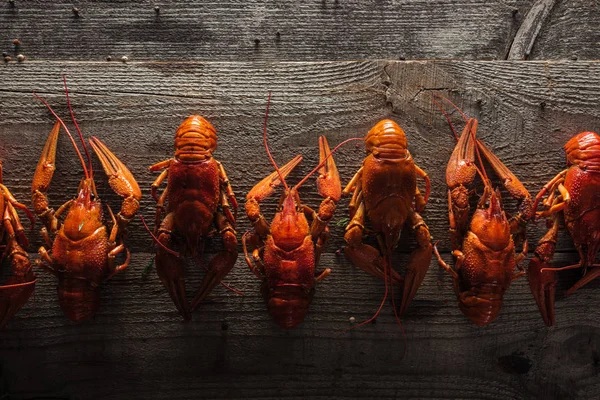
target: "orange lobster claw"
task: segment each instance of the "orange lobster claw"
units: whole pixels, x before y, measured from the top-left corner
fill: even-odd
[[[8,322],[26,303],[33,292],[35,287],[36,279],[28,282],[16,284],[0,286],[0,330],[4,328]]]
[[[446,169],[446,181],[449,188],[454,188],[460,185],[470,185],[473,181],[477,173],[477,168],[475,164],[475,140],[478,124],[476,119],[471,118],[468,121],[452,153]]]
[[[120,219],[130,220],[137,212],[139,208],[139,202],[141,198],[141,191],[135,179],[129,170],[108,148],[104,143],[97,138],[92,136],[89,141],[94,151],[98,157],[108,178],[108,181],[113,191],[124,199],[119,215]]]
[[[334,160],[331,154],[331,151],[325,136],[321,136],[319,139],[320,163],[325,162],[319,170],[319,175],[317,181],[317,188],[320,195],[325,198],[330,197],[336,204],[340,199],[342,190],[340,177]]]
[[[39,215],[48,209],[49,203],[46,194],[48,191],[56,167],[55,166],[57,143],[61,126],[59,122],[57,121],[50,133],[44,147],[38,163],[36,169],[32,183],[32,200],[34,212]]]
[[[533,294],[543,319],[547,326],[552,326],[555,320],[554,311],[555,288],[557,281],[556,274],[549,263],[553,256],[555,251],[558,234],[559,224],[559,220],[556,214],[552,226],[549,230],[540,240],[536,249],[534,257],[530,261],[528,269],[528,277],[530,288]]]
[[[281,183],[278,172],[274,171],[254,186],[246,196],[247,200],[254,199],[259,202],[270,196]],[[302,161],[302,155],[296,155],[295,157],[282,167],[279,169],[284,179],[288,176],[291,171]]]

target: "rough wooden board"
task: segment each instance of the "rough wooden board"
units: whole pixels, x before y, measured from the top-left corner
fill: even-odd
[[[598,385],[595,347],[600,339],[596,305],[600,284],[594,283],[568,298],[559,297],[557,304],[557,327],[548,329],[543,326],[525,280],[517,280],[507,292],[502,312],[494,324],[482,329],[470,324],[458,309],[449,279],[435,267],[431,268],[413,305],[403,321],[408,339],[408,355],[402,361],[403,342],[388,303],[376,323],[344,334],[350,315],[360,321],[369,317],[378,306],[384,289],[381,281],[370,277],[335,255],[324,255],[322,266],[334,266],[334,273],[319,285],[309,315],[301,326],[288,332],[283,331],[270,320],[258,291],[259,283],[240,260],[228,278],[228,282],[245,293],[242,297],[218,288],[188,324],[182,323],[154,273],[143,280],[140,275],[152,254],[136,253],[132,267],[102,288],[102,307],[94,320],[78,325],[68,322],[57,305],[54,279],[39,279],[35,302],[31,301],[0,334],[0,367],[10,398],[32,398],[36,396],[63,396],[67,398],[142,398],[146,399],[195,398],[299,398],[303,395],[326,398],[395,398],[507,398],[530,399],[546,392],[546,398],[591,398]],[[577,274],[564,273],[559,294],[577,278]],[[197,269],[190,268],[189,288],[197,287],[200,276]],[[565,263],[573,260],[560,256],[557,261]]]
[[[600,5],[598,1],[577,0],[573,1],[557,1],[551,13],[545,21],[533,47],[529,59],[567,59],[571,58],[580,59],[600,59],[600,33],[598,29],[592,28],[600,25]]]
[[[63,117],[68,115],[60,75],[68,72],[74,108],[85,134],[102,138],[130,168],[145,194],[142,204],[143,213],[152,221],[153,203],[149,195],[150,184],[156,176],[146,170],[147,166],[172,156],[173,136],[177,125],[192,113],[202,114],[214,124],[219,134],[219,147],[215,156],[223,162],[241,204],[251,187],[271,171],[262,143],[261,134],[268,89],[273,92],[269,126],[270,144],[278,162],[282,163],[301,152],[306,158],[292,175],[289,182],[296,182],[317,164],[318,135],[326,135],[332,145],[350,137],[361,137],[381,118],[392,117],[405,129],[411,151],[417,163],[432,177],[432,196],[424,217],[442,251],[448,251],[445,167],[454,143],[446,121],[431,100],[431,88],[451,97],[469,114],[480,119],[479,134],[524,183],[533,195],[565,165],[561,147],[571,136],[583,130],[600,131],[599,93],[600,62],[382,62],[252,63],[141,63],[128,65],[99,63],[43,63],[9,64],[4,67],[5,84],[0,90],[0,135],[6,182],[20,200],[27,201],[35,165],[52,124],[52,117],[30,93],[35,90],[50,101]],[[53,207],[57,207],[72,196],[81,176],[81,168],[65,135],[60,137],[58,167],[50,193]],[[362,145],[349,144],[335,156],[344,183],[349,181],[365,155]],[[133,252],[149,251],[150,241],[139,221],[134,220],[128,243]],[[343,219],[346,214],[348,198],[340,203],[329,249],[339,249],[343,244]],[[316,208],[320,200],[312,180],[301,189],[304,202]],[[100,195],[117,209],[119,201],[104,181],[99,184]],[[534,244],[545,231],[541,224],[531,230],[530,241]],[[277,197],[273,196],[264,206],[268,215],[272,215]],[[250,227],[245,217],[239,219],[238,232],[244,232]],[[572,244],[564,238],[559,249],[573,251]],[[514,209],[515,203],[506,197],[507,210]],[[40,245],[39,235],[34,235],[33,249]],[[455,117],[454,121],[460,129],[462,121]]]
[[[16,0],[14,8],[6,1],[0,5],[0,48],[10,54],[24,53],[30,60],[102,60],[109,54],[115,61],[125,55],[132,60],[214,60],[218,61],[269,60],[311,61],[319,60],[394,59],[401,57],[408,59],[504,59],[523,20],[534,2],[530,0],[489,1],[413,0],[392,1],[318,0],[307,2],[248,1],[192,2],[188,1],[168,2],[142,1],[100,2],[87,0],[46,2]],[[568,58],[575,52],[582,59],[598,59],[597,33],[598,19],[594,0],[567,1],[541,37],[532,58]],[[12,39],[21,39],[21,47],[13,52]],[[72,6],[79,8],[79,17],[74,16]],[[160,12],[156,14],[154,7],[160,4]],[[567,26],[562,25],[563,18],[567,19]]]
[[[542,27],[546,19],[552,10],[556,0],[537,0],[532,6],[523,20],[514,38],[511,48],[507,57],[508,60],[523,60],[527,59]]]
[[[372,315],[382,298],[383,283],[362,273],[333,252],[342,245],[343,227],[333,226],[332,239],[320,267],[334,267],[334,274],[319,285],[307,320],[297,329],[284,333],[271,320],[258,293],[259,282],[240,259],[226,281],[246,293],[241,297],[217,288],[190,324],[183,324],[153,272],[145,281],[140,276],[150,260],[149,240],[135,220],[128,243],[134,252],[131,268],[102,287],[102,308],[94,320],[78,326],[66,321],[57,304],[54,278],[40,272],[36,296],[0,335],[0,372],[10,397],[61,396],[68,398],[277,398],[324,397],[503,398],[593,398],[600,384],[597,377],[598,314],[596,308],[599,282],[557,302],[557,328],[545,329],[525,280],[517,280],[507,293],[503,310],[495,324],[480,329],[469,323],[456,307],[450,279],[433,264],[404,321],[409,343],[407,359],[399,361],[403,342],[388,304],[376,324],[341,335],[352,315],[360,322]],[[428,91],[437,89],[480,120],[480,135],[534,192],[565,165],[561,145],[577,131],[600,129],[599,93],[600,62],[374,62],[254,63],[133,63],[129,65],[75,62],[10,64],[3,69],[4,84],[0,90],[0,139],[6,184],[26,202],[35,164],[53,120],[31,93],[35,89],[66,116],[60,73],[68,72],[74,107],[86,134],[103,137],[138,177],[144,192],[144,215],[152,216],[149,186],[153,176],[145,171],[147,165],[170,156],[174,129],[190,112],[202,113],[215,124],[221,139],[217,155],[227,169],[240,200],[253,184],[270,171],[260,138],[267,90],[274,91],[268,135],[277,161],[284,162],[300,150],[307,158],[289,181],[297,181],[317,160],[317,136],[325,133],[333,144],[352,136],[362,136],[379,118],[392,117],[405,128],[413,156],[432,178],[432,202],[424,215],[442,249],[448,250],[444,166],[453,144],[446,122],[431,102]],[[72,196],[81,170],[65,137],[60,137],[61,156],[51,194],[54,206]],[[359,166],[364,151],[351,145],[335,157],[345,183]],[[577,261],[570,240],[563,238],[556,265]],[[302,197],[315,207],[319,200],[312,182],[303,187]],[[198,286],[202,274],[190,264],[189,293]],[[578,278],[578,271],[564,272],[560,294]],[[115,206],[119,202],[103,182],[100,191]],[[530,230],[532,244],[544,231],[542,223]],[[249,223],[241,216],[238,231],[245,232]],[[336,218],[344,215],[348,199],[343,200]],[[264,205],[269,215],[273,212],[274,199]],[[406,263],[407,254],[399,254],[397,264]]]

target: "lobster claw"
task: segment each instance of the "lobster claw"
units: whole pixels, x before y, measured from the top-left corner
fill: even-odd
[[[510,222],[511,231],[516,244],[521,243],[525,238],[525,230],[527,222],[532,219],[534,215],[533,200],[530,194],[521,182],[499,158],[482,142],[478,139],[477,144],[479,149],[490,164],[496,173],[503,181],[503,185],[507,190],[511,196],[519,201],[519,212],[511,217]]]
[[[8,280],[6,285],[0,286],[0,329],[2,329],[8,322],[25,304],[33,292],[35,287],[36,280],[28,254],[21,248],[17,241],[7,208],[3,223],[5,230],[8,235],[8,240],[4,253],[10,260],[12,275]]]
[[[27,282],[7,285],[0,286],[0,330],[4,328],[8,322],[26,303],[33,292],[35,287],[36,279]]]
[[[31,188],[33,209],[35,213],[42,221],[45,226],[56,228],[56,222],[54,218],[54,213],[49,207],[49,201],[47,194],[55,169],[55,164],[57,144],[60,130],[60,122],[57,121],[50,133],[44,147],[36,168]]]
[[[273,190],[281,184],[281,180],[277,171],[276,170],[254,186],[246,196],[247,200],[253,199],[259,202],[270,196],[275,191]],[[291,171],[302,161],[302,155],[296,155],[295,157],[282,167],[279,170],[284,179],[288,176]]]
[[[129,170],[106,146],[102,141],[95,137],[91,137],[89,141],[94,151],[98,157],[108,178],[108,181],[113,191],[124,199],[122,205],[121,209],[117,217],[121,228],[124,229],[127,224],[135,215],[139,208],[139,202],[141,198],[141,191],[135,179]]]
[[[546,325],[550,326],[554,325],[555,320],[554,309],[554,304],[557,280],[555,272],[551,270],[550,265],[542,261],[537,255],[529,262],[528,277],[530,287],[543,319]],[[542,271],[542,269],[550,269],[548,270]]]
[[[324,198],[331,198],[336,204],[340,200],[342,191],[340,177],[334,160],[329,147],[327,140],[325,136],[320,136],[319,140],[320,160],[320,164],[323,163],[322,167],[319,170],[319,175],[317,181],[317,188],[320,195]]]
[[[559,219],[555,214],[553,223],[551,227],[545,235],[541,238],[535,251],[535,256],[530,260],[528,271],[528,278],[530,287],[544,321],[547,326],[552,326],[555,320],[554,311],[555,288],[557,281],[556,272],[551,269],[550,261],[554,255],[558,233],[559,225]]]

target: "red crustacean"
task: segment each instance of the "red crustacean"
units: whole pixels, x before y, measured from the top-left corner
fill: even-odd
[[[215,128],[205,119],[198,115],[192,115],[181,124],[175,133],[175,154],[173,158],[158,163],[149,167],[150,172],[162,171],[152,185],[152,195],[157,204],[155,233],[157,242],[156,263],[157,273],[179,312],[185,320],[191,319],[190,311],[196,308],[214,288],[232,269],[238,256],[235,226],[238,205],[224,168],[221,163],[214,158],[213,153],[217,147],[217,136]],[[181,253],[173,250],[178,247],[188,251],[199,260],[199,254],[204,246],[204,240],[216,231],[223,239],[224,249],[215,255],[210,262],[202,282],[190,305],[187,300],[184,281],[185,263]],[[159,197],[157,190],[165,179],[168,179],[166,188]],[[162,216],[166,209],[166,217],[161,221]]]
[[[368,132],[365,139],[367,155],[361,167],[343,190],[344,195],[353,193],[349,207],[351,221],[346,228],[345,239],[347,243],[344,251],[353,264],[376,277],[384,279],[385,285],[385,296],[375,315],[361,324],[372,320],[379,314],[388,294],[388,284],[392,289],[392,299],[395,315],[404,314],[414,297],[428,269],[432,254],[432,248],[429,230],[420,214],[426,206],[430,192],[430,181],[428,175],[417,166],[408,149],[406,135],[400,126],[391,120],[382,120]],[[411,228],[416,238],[417,248],[410,254],[404,277],[392,267],[391,260],[392,251],[397,247],[401,233],[405,226]],[[393,295],[393,285],[402,286],[401,302],[397,311]],[[366,232],[376,236],[379,249],[363,242]],[[426,188],[424,198],[418,188],[417,177],[425,181]],[[365,221],[370,222],[370,227],[366,227]]]
[[[554,304],[557,279],[556,272],[570,269],[581,268],[584,276],[567,291],[568,296],[600,275],[600,264],[594,264],[600,245],[600,136],[593,132],[582,132],[570,139],[564,147],[567,160],[567,167],[546,184],[536,197],[534,205],[534,211],[543,197],[549,194],[542,203],[547,209],[536,214],[538,218],[548,217],[550,228],[546,234],[539,242],[529,266],[528,273],[530,286],[545,323],[550,327],[555,323]],[[561,214],[563,215],[566,228],[573,240],[581,260],[576,264],[560,268],[553,268],[550,264],[555,252]]]
[[[320,164],[291,189],[284,179],[303,159],[299,154],[281,168],[277,166],[269,150],[266,139],[266,131],[269,106],[267,105],[263,134],[266,151],[276,171],[265,178],[253,187],[246,197],[247,201],[245,207],[246,213],[254,228],[253,232],[247,232],[241,237],[247,264],[257,277],[263,281],[261,292],[267,303],[268,310],[277,324],[284,328],[293,328],[304,320],[313,296],[315,284],[330,274],[331,269],[327,268],[316,275],[315,269],[329,236],[328,224],[332,219],[337,203],[341,196],[341,184],[336,165],[331,155],[343,144],[353,139],[347,139],[330,152],[326,137],[319,137],[320,153]],[[301,202],[298,192],[299,187],[316,171],[320,171],[317,183],[319,195],[324,199],[316,212]],[[274,193],[275,188],[283,183],[285,189],[280,199],[277,211],[270,224],[262,214],[259,203]]]
[[[78,322],[88,319],[96,313],[100,304],[99,284],[128,267],[130,252],[124,245],[123,240],[127,226],[138,210],[141,192],[129,169],[98,139],[92,136],[89,142],[99,159],[108,178],[109,186],[124,199],[120,212],[115,216],[107,204],[112,223],[110,230],[103,222],[103,207],[96,191],[90,155],[71,107],[65,77],[63,77],[68,107],[72,121],[79,135],[87,157],[89,168],[86,164],[68,128],[47,102],[36,95],[46,106],[57,120],[48,138],[37,166],[32,184],[32,201],[34,210],[44,226],[41,232],[46,244],[38,249],[42,260],[38,260],[39,266],[55,275],[58,279],[58,293],[60,305],[67,317],[73,321]],[[55,211],[50,207],[47,194],[55,169],[55,162],[58,138],[61,126],[67,133],[77,153],[84,171],[84,176],[79,185],[77,197],[66,202]],[[122,265],[117,265],[116,256],[125,251],[126,258]],[[66,215],[61,223],[59,218],[64,212]]]
[[[28,241],[15,208],[25,211],[33,226],[35,219],[26,206],[18,202],[3,183],[2,176],[2,165],[0,161],[0,214],[3,219],[0,229],[0,240],[2,251],[2,260],[8,259],[11,267],[11,275],[4,284],[0,286],[0,329],[4,328],[9,321],[25,304],[33,292],[36,280],[28,254],[25,250],[28,246]]]
[[[497,317],[501,309],[504,294],[513,280],[525,274],[524,269],[519,264],[527,255],[527,242],[525,238],[525,226],[532,216],[532,200],[527,190],[510,170],[476,136],[478,121],[465,118],[467,123],[455,147],[447,167],[446,176],[448,187],[448,207],[453,253],[456,260],[454,269],[444,262],[434,245],[434,249],[439,265],[451,274],[455,291],[460,309],[471,321],[480,326],[488,325]],[[499,189],[494,190],[482,164],[480,152],[484,155],[511,195],[520,200],[520,211],[509,220],[502,208]],[[484,192],[469,223],[469,186],[473,183],[476,174],[480,175],[484,183]],[[516,255],[515,248],[517,240],[524,240],[522,253]],[[480,169],[475,162],[475,154],[479,158]]]

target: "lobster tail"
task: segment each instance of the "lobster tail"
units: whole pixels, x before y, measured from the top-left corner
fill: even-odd
[[[98,311],[100,304],[100,295],[99,288],[90,282],[81,279],[65,278],[59,281],[58,291],[59,303],[66,316],[73,322],[81,322],[90,318]]]

